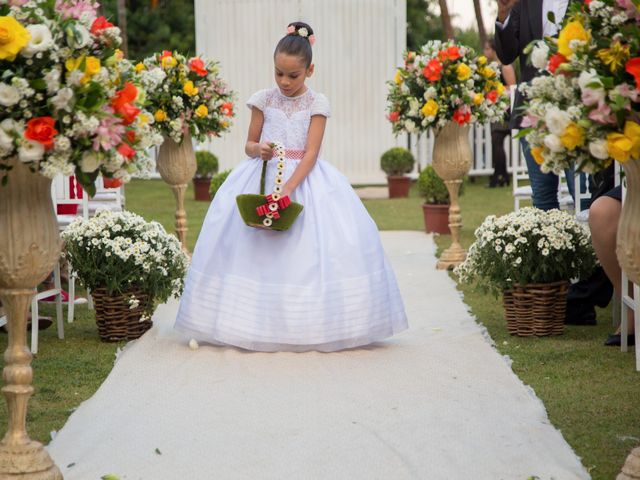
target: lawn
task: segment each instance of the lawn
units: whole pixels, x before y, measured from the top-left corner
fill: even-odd
[[[479,322],[484,325],[495,342],[497,350],[513,359],[513,369],[525,384],[530,385],[546,405],[552,423],[560,430],[591,472],[594,479],[613,479],[632,447],[640,443],[640,408],[633,403],[640,395],[640,386],[632,352],[623,355],[618,349],[602,347],[602,341],[611,328],[611,310],[598,310],[598,327],[568,327],[565,334],[559,337],[535,339],[511,337],[506,332],[501,305],[495,298],[477,293],[471,286],[461,286],[464,299]],[[54,328],[41,332],[40,352],[34,361],[36,394],[30,402],[29,425],[34,438],[47,443],[53,430],[61,428],[71,411],[95,392],[110,370],[119,344],[107,344],[99,342],[92,313],[80,306],[75,323],[66,326],[66,340],[56,339]],[[485,180],[479,179],[476,183],[468,182],[461,202],[464,227],[462,234],[462,245],[469,246],[473,239],[473,231],[489,213],[502,214],[514,208],[509,189],[485,189]],[[126,207],[149,219],[158,220],[172,231],[174,201],[170,189],[160,181],[137,181],[127,186]],[[397,229],[423,230],[420,200],[413,189],[410,198],[395,200],[365,200],[365,204],[381,230]],[[208,203],[193,201],[193,191],[188,190],[186,203],[189,225],[188,244],[193,249]],[[6,406],[0,403],[0,429],[6,429]],[[450,243],[450,237],[440,236],[435,239],[440,251]],[[6,348],[6,336],[0,334],[0,350]],[[44,307],[45,313],[52,315],[51,309]]]

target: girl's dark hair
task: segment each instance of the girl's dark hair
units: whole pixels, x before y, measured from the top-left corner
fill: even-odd
[[[302,58],[307,68],[312,64],[312,54],[311,41],[309,40],[309,36],[313,35],[313,29],[307,24],[303,22],[293,22],[288,25],[288,27],[294,27],[295,31],[284,36],[278,43],[274,52],[274,58],[279,53],[295,56]],[[307,29],[307,37],[300,36],[298,32],[302,28]]]

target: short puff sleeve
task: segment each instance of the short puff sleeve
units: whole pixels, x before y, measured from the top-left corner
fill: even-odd
[[[260,111],[264,111],[266,103],[266,98],[268,90],[264,89],[265,90],[260,90],[256,92],[247,100],[246,104],[249,109],[254,107],[260,110]]]
[[[317,115],[321,115],[328,118],[331,116],[331,111],[329,102],[326,96],[320,93],[317,93],[311,107],[311,116]]]

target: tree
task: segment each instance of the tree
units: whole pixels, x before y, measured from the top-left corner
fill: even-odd
[[[482,44],[483,48],[487,41],[487,36],[485,28],[483,21],[480,0],[473,0],[474,8],[478,26],[478,32],[480,40],[481,46]]]
[[[126,0],[117,0],[117,16],[118,20],[117,22],[122,33],[122,42],[121,49],[126,57],[128,54],[128,48],[127,27],[127,23]]]
[[[434,0],[407,0],[407,48],[412,51],[416,51],[430,39],[443,39],[443,28],[434,7]]]
[[[439,0],[439,4],[440,8],[441,16],[445,37],[447,39],[455,39],[454,31],[452,25],[451,19],[446,1],[447,0]]]

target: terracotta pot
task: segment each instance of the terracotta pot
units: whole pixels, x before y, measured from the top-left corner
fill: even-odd
[[[188,133],[183,136],[183,141],[179,144],[175,142],[169,137],[165,137],[164,143],[160,147],[156,161],[159,172],[163,180],[171,186],[176,200],[175,225],[176,233],[181,242],[183,250],[187,251],[186,239],[187,225],[186,212],[184,208],[184,196],[189,180],[193,178],[197,169],[196,161],[191,138]]]
[[[617,235],[617,245],[616,252],[621,267],[629,279],[635,283],[640,285],[640,160],[629,160],[623,164],[627,185],[626,196],[623,205]]]
[[[31,352],[27,347],[27,318],[29,306],[37,285],[45,279],[59,259],[61,244],[51,196],[51,180],[30,171],[29,167],[14,157],[8,163],[12,168],[8,173],[8,184],[0,188],[0,297],[7,314],[8,345],[4,355],[5,365],[3,371],[4,384],[2,391],[8,406],[8,429],[0,444],[0,478],[62,479],[61,474],[42,445],[30,439],[26,431],[27,403],[34,390],[32,384]]]
[[[211,178],[193,178],[194,192],[194,196],[196,201],[211,201],[211,196],[209,191],[211,183]]]
[[[387,176],[389,192],[389,198],[406,198],[409,196],[409,192],[411,183],[411,178],[404,176]]]
[[[449,205],[427,204],[422,205],[426,233],[450,234],[450,230],[448,224],[448,217]]]

